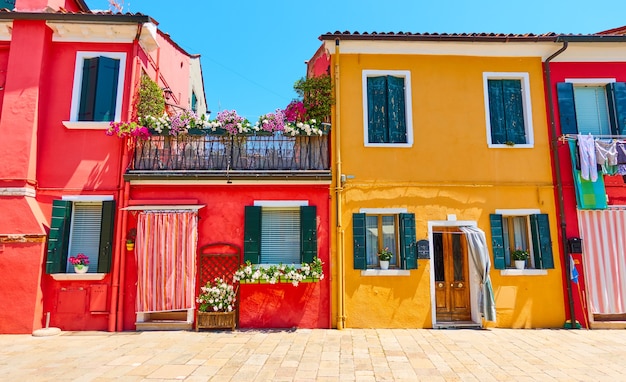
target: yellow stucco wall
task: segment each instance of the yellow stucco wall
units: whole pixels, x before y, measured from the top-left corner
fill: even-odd
[[[489,215],[497,209],[538,209],[549,216],[555,268],[547,271],[547,275],[502,276],[500,270],[491,270],[497,310],[497,321],[486,326],[511,327],[561,327],[565,319],[553,188],[541,61],[539,57],[523,58],[358,54],[334,54],[331,69],[335,76],[335,63],[339,63],[339,96],[333,122],[334,146],[340,148],[341,174],[348,175],[340,193],[333,193],[333,224],[340,227],[335,230],[334,262],[343,258],[345,291],[342,296],[337,272],[333,275],[334,305],[333,320],[336,325],[345,316],[345,327],[366,328],[432,328],[430,260],[418,260],[419,268],[410,272],[410,276],[363,276],[360,270],[353,269],[352,214],[363,208],[404,208],[416,217],[416,240],[428,239],[428,221],[446,221],[448,214],[455,214],[458,221],[476,221],[478,227],[485,231],[492,261]],[[414,144],[410,148],[364,147],[362,70],[409,70],[411,78]],[[483,72],[521,72],[529,74],[534,140],[534,148],[488,148],[483,83]],[[337,155],[334,155],[333,172],[337,176]]]

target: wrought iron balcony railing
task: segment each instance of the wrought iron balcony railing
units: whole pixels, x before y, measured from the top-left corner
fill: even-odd
[[[278,170],[287,171],[330,170],[329,161],[328,135],[288,137],[278,133],[273,135],[221,136],[215,135],[182,135],[177,137],[163,136],[151,136],[148,140],[137,140],[133,161],[129,172],[152,171],[186,171],[193,170],[208,171],[237,171],[256,172]]]

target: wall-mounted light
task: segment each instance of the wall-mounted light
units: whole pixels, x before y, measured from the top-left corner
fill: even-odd
[[[170,100],[171,96],[172,96],[173,92],[169,87],[164,87],[163,90],[164,96],[166,100]]]

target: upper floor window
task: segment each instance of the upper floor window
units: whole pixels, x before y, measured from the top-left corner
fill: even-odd
[[[121,117],[122,101],[124,85],[124,73],[126,53],[94,52],[77,52],[71,110],[70,121],[87,122],[102,122],[119,121]]]
[[[521,147],[531,147],[533,142],[530,99],[528,73],[483,73],[485,100],[488,146],[493,147],[501,147],[500,145],[512,146],[525,145]]]
[[[492,242],[494,257],[494,269],[501,269],[512,268],[514,264],[514,259],[511,254],[516,250],[527,251],[530,255],[526,265],[527,268],[542,269],[554,268],[554,265],[548,215],[525,210],[502,210],[490,215]]]
[[[412,118],[410,80],[410,71],[392,71],[364,70],[363,75],[363,101],[365,146],[386,146],[390,145],[407,147],[412,145]]]
[[[47,274],[64,273],[74,273],[74,268],[69,261],[69,257],[76,257],[80,252],[89,258],[89,273],[106,273],[110,270],[113,234],[113,227],[115,208],[113,200],[92,200],[88,197],[84,200],[53,200],[46,266]]]
[[[557,83],[557,93],[559,108],[559,114],[562,134],[622,135],[626,133],[626,83],[617,82],[613,79],[572,79],[562,83]]]
[[[192,92],[191,101],[191,109],[193,112],[197,112],[198,110],[198,100],[195,92]]]

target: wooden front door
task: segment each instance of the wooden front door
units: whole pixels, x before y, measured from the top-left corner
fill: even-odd
[[[438,323],[445,322],[470,321],[471,317],[469,277],[467,247],[466,236],[456,227],[433,227],[434,262],[436,307],[436,318]]]

